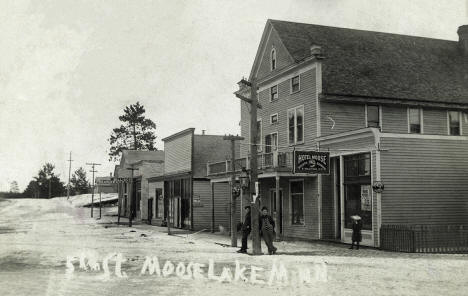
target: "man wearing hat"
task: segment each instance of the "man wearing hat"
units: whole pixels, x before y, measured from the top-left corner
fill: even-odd
[[[361,217],[357,215],[353,215],[352,217],[351,215],[352,223],[352,243],[350,247],[350,249],[353,249],[355,242],[358,250],[359,250],[359,243],[361,242],[362,238],[361,232],[362,226]]]
[[[251,217],[250,206],[245,206],[244,208],[246,211],[245,219],[241,229],[242,231],[242,242],[241,249],[236,252],[240,253],[247,253],[247,240],[249,235],[251,231]]]

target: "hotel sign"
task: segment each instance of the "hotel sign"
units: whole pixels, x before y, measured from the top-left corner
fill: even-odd
[[[294,173],[299,173],[322,174],[330,174],[330,156],[329,152],[304,151],[294,151]]]

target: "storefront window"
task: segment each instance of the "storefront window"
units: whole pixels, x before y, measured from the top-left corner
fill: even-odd
[[[304,223],[303,205],[304,195],[304,191],[303,182],[302,180],[300,181],[293,181],[290,183],[291,197],[291,204],[292,220],[292,224],[295,225],[303,225]]]
[[[362,218],[363,229],[368,230],[372,230],[372,201],[371,178],[371,170],[370,153],[353,155],[344,157],[345,173],[345,224],[346,228],[352,228],[352,222],[349,216],[358,215]]]

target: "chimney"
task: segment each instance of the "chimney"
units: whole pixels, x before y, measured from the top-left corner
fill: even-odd
[[[457,32],[459,36],[459,46],[464,55],[467,55],[468,57],[468,25],[463,25],[458,28]]]
[[[312,56],[318,59],[323,59],[322,50],[321,46],[317,45],[311,45],[310,48],[310,52],[311,56]]]

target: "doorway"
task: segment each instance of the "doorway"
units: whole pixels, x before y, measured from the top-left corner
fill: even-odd
[[[147,216],[148,214],[147,218],[148,224],[151,225],[151,222],[153,214],[153,199],[151,198],[149,199],[148,200],[148,207]]]
[[[284,233],[283,232],[283,191],[281,188],[279,191],[279,205],[280,207],[278,213],[278,221],[275,219],[277,211],[276,202],[276,189],[271,187],[270,192],[270,207],[272,215],[275,220],[276,227],[276,231],[280,234]]]

